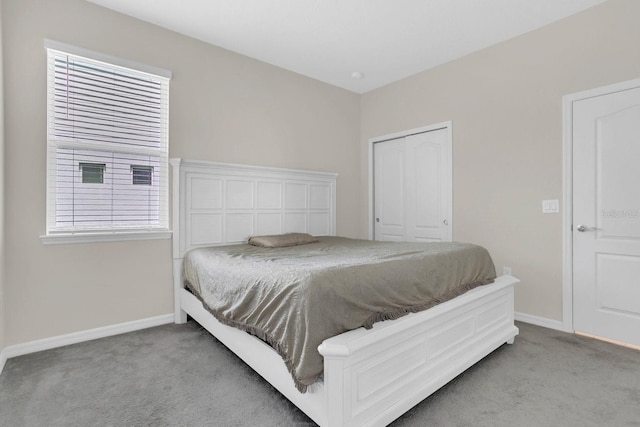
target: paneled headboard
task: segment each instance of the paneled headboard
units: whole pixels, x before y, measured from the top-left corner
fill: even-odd
[[[336,173],[330,173],[179,159],[171,159],[173,186],[173,259],[181,259],[188,250],[197,247],[244,243],[252,235],[280,234],[290,232],[305,232],[315,235],[335,235],[336,219]]]

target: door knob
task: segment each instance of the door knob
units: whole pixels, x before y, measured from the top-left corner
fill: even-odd
[[[576,229],[580,232],[584,232],[592,230],[596,229],[595,228],[591,228],[585,225],[578,225]]]
[[[374,220],[378,223],[381,221],[379,220],[381,219],[377,218]]]

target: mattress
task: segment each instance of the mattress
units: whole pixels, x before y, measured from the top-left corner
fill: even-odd
[[[185,256],[183,266],[184,285],[200,299],[207,310],[222,323],[238,328],[254,335],[271,345],[282,357],[298,389],[302,392],[322,375],[323,359],[316,349],[325,339],[359,327],[371,328],[374,322],[392,319],[426,309],[455,297],[475,287],[492,283],[496,276],[494,264],[487,250],[478,245],[452,242],[423,243],[407,242],[376,242],[338,237],[318,237],[319,242],[284,248],[262,248],[249,245],[239,245],[199,248],[189,251]]]

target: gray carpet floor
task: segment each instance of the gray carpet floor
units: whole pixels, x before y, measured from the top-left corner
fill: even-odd
[[[0,378],[0,426],[270,426],[311,426],[315,424],[197,324],[191,321],[184,325],[168,325],[9,359]],[[640,426],[640,352],[586,338],[525,324],[518,324],[521,330],[513,345],[504,345],[394,422],[393,427],[427,426]]]

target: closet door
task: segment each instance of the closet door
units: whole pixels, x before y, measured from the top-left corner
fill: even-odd
[[[374,144],[374,172],[375,223],[374,228],[375,240],[390,241],[404,241],[406,233],[405,210],[406,201],[405,194],[405,182],[406,168],[405,149],[406,145],[404,138],[396,139]]]
[[[448,145],[448,129],[440,129],[435,131],[426,132],[406,137],[406,155],[407,163],[406,184],[407,240],[426,241],[451,241],[449,222],[450,213],[448,211],[451,189],[451,172],[448,163],[449,154]]]
[[[400,138],[374,143],[374,240],[419,241],[452,241],[451,206],[452,189],[451,168],[450,128],[447,127],[413,134]]]

